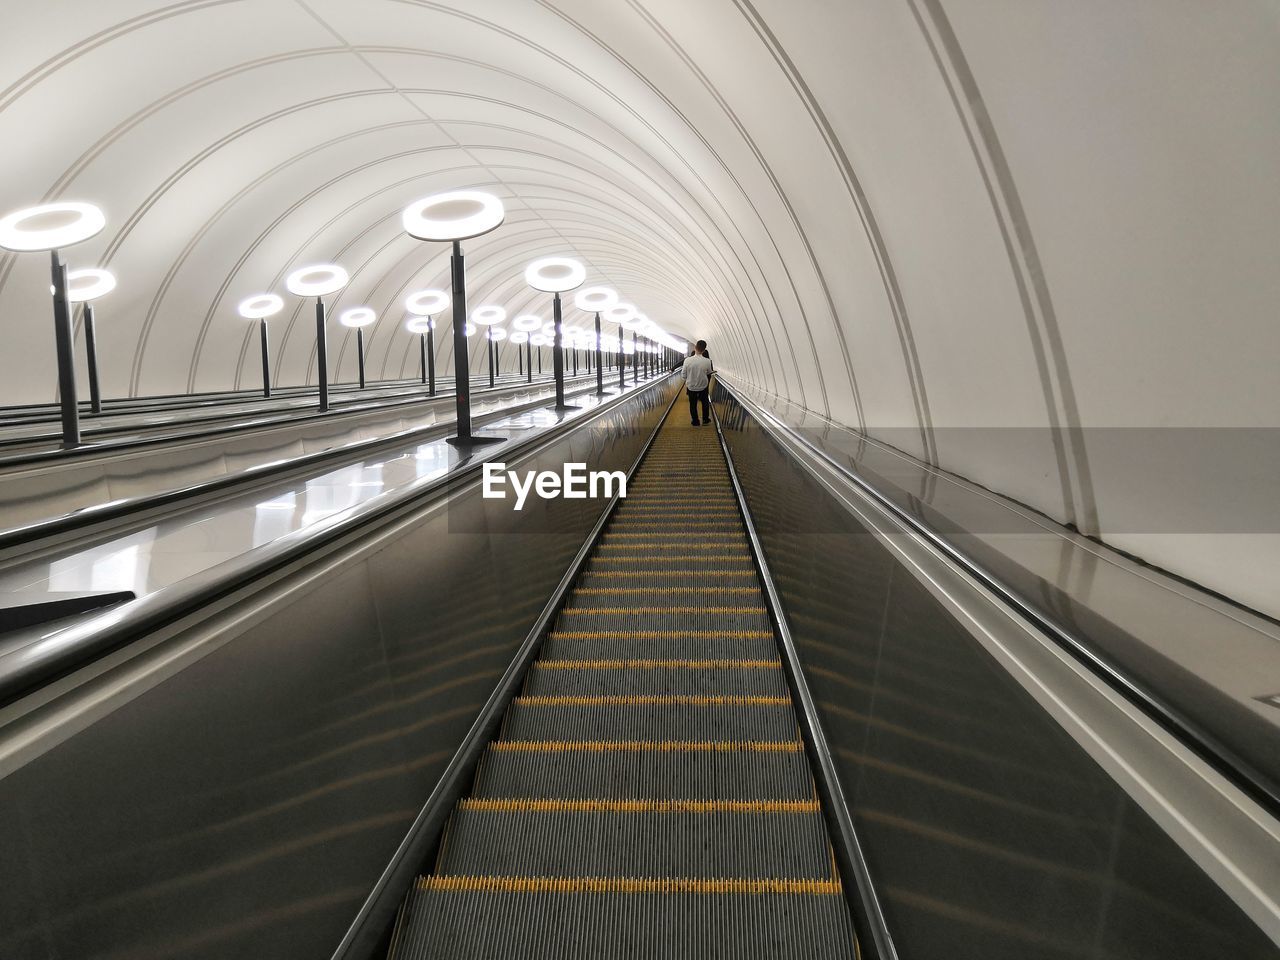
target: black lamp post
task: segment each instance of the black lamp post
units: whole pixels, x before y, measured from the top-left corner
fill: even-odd
[[[431,196],[413,203],[402,212],[402,224],[409,235],[419,240],[452,243],[451,270],[454,361],[455,367],[456,435],[447,442],[464,449],[487,443],[497,442],[505,438],[477,435],[472,432],[469,375],[466,333],[467,320],[465,266],[461,241],[481,236],[499,227],[505,218],[503,203],[493,195],[477,191],[455,191]]]

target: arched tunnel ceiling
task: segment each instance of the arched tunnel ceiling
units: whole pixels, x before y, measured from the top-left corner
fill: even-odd
[[[405,237],[397,214],[408,201],[437,190],[479,186],[505,198],[508,223],[467,246],[471,301],[548,314],[550,305],[523,285],[522,265],[539,255],[572,254],[674,334],[707,338],[720,368],[819,415],[866,432],[1269,610],[1257,563],[1223,558],[1278,556],[1273,537],[1248,537],[1202,564],[1184,533],[1126,530],[1132,492],[1154,479],[1088,434],[1100,427],[1275,425],[1280,194],[1273,181],[1280,131],[1277,11],[1265,0],[1080,0],[487,0],[59,0],[5,6],[0,16],[0,212],[55,198],[94,200],[108,212],[108,230],[67,254],[72,266],[110,266],[121,285],[100,307],[101,364],[107,396],[213,390],[257,383],[251,329],[234,314],[241,297],[282,286],[287,271],[306,262],[338,260],[355,278],[333,306],[370,303],[381,315],[370,336],[371,373],[381,378],[411,373],[416,360],[399,305],[407,290],[445,284],[448,250]],[[46,262],[38,255],[0,256],[0,403],[50,401],[55,387]],[[272,328],[278,382],[313,379],[314,347],[305,305],[294,300]],[[354,378],[354,346],[335,324],[330,350],[338,379]]]

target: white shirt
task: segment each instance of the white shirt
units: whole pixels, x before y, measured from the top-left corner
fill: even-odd
[[[696,354],[693,356],[686,358],[682,366],[681,375],[685,382],[688,389],[692,391],[700,391],[708,389],[710,376],[714,371],[713,364],[709,357]]]

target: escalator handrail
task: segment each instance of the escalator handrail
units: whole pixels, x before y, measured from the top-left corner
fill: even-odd
[[[1039,631],[1083,665],[1267,811],[1270,816],[1280,818],[1280,786],[1186,714],[1162,694],[1121,666],[1083,635],[1073,631],[1039,605],[1027,599],[924,520],[910,512],[768,410],[720,380],[723,387],[762,424],[786,438],[848,482],[875,505],[925,541],[934,550],[988,590]]]
[[[852,912],[869,935],[872,945],[871,960],[898,960],[899,955],[882,907],[853,817],[821,719],[814,697],[806,679],[798,650],[742,485],[724,435],[718,411],[713,407],[715,428],[772,621],[778,636],[781,657],[793,694],[793,703],[810,752],[816,780],[842,872],[853,879],[853,893],[845,893]],[[860,949],[859,958],[868,956]]]
[[[604,508],[476,718],[419,813],[332,956],[331,960],[374,960],[381,939],[409,885],[418,874],[434,838],[438,838],[457,801],[470,789],[479,760],[499,728],[512,699],[517,695],[550,627],[622,498],[616,493]],[[677,391],[627,472],[628,482],[634,477],[679,397]]]
[[[563,420],[528,437],[482,448],[484,455],[472,454],[441,476],[420,479],[255,548],[136,601],[52,632],[45,627],[18,631],[0,639],[0,708],[126,644],[244,589],[262,586],[285,568],[305,559],[313,559],[351,539],[448,495],[457,484],[472,481],[494,454],[515,458],[554,442],[566,433],[586,427],[619,404],[662,385],[665,378],[657,378],[603,400],[596,408],[573,420]]]
[[[449,399],[456,395],[451,391],[429,396],[418,394],[397,395],[383,399],[371,398],[327,411],[311,410],[269,411],[247,414],[252,418],[220,426],[212,426],[190,432],[167,434],[153,437],[130,435],[118,440],[107,439],[69,448],[50,448],[3,455],[5,443],[0,440],[0,473],[51,461],[58,462],[133,451],[159,445],[200,442],[214,437],[290,426],[303,422],[336,422],[344,418]],[[61,435],[50,434],[12,440],[8,445],[17,448],[26,443],[55,442]],[[209,423],[246,416],[240,412],[188,422]],[[493,391],[526,388],[531,384],[523,382],[493,387]],[[485,387],[472,390],[473,398],[491,392]],[[126,428],[135,432],[147,428],[143,426]],[[104,428],[104,432],[123,432],[125,428],[112,431]],[[172,424],[180,424],[184,421],[179,417]],[[152,427],[173,425],[153,423]],[[533,383],[551,383],[549,379]]]
[[[452,430],[457,420],[450,418],[401,431],[247,467],[240,471],[153,494],[117,500],[13,528],[0,530],[0,556],[53,537],[61,537],[84,528],[110,522],[193,498],[221,492],[242,485],[257,484],[271,478],[344,460],[362,457],[387,447],[426,440],[431,435]],[[473,417],[473,424],[480,425],[546,405],[546,396]],[[594,384],[583,383],[565,394],[575,396],[591,390]],[[452,398],[452,394],[440,396],[445,399]]]

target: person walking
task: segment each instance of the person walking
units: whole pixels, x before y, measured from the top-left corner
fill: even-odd
[[[689,401],[691,420],[693,426],[710,423],[709,384],[715,369],[708,354],[706,340],[700,340],[696,343],[694,353],[683,362],[680,373],[684,381]],[[699,416],[699,402],[701,406],[701,420]]]

